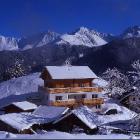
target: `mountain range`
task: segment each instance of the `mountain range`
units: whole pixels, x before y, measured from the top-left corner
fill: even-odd
[[[63,34],[62,35],[54,32],[49,31],[27,37],[16,39],[16,38],[0,36],[0,81],[7,80],[6,74],[6,70],[14,65],[17,59],[23,60],[23,65],[26,70],[26,74],[34,72],[40,72],[44,66],[49,65],[64,65],[67,60],[73,65],[88,65],[95,73],[99,75],[103,72],[108,68],[118,67],[121,71],[126,72],[131,69],[131,64],[136,60],[140,59],[140,26],[134,26],[128,28],[121,34],[116,36],[111,34],[101,33],[94,30],[83,27],[80,28],[71,33]]]
[[[37,47],[41,47],[50,44],[61,46],[62,45],[68,45],[70,46],[75,45],[79,46],[96,47],[104,45],[117,38],[123,38],[123,39],[131,37],[139,37],[140,35],[140,26],[135,26],[127,28],[122,34],[121,34],[117,36],[110,34],[106,33],[102,33],[92,29],[89,29],[85,27],[81,27],[75,30],[74,32],[62,34],[56,33],[57,32],[48,31],[41,33],[36,34],[31,36],[20,38],[20,39],[12,37],[5,37],[1,35],[0,38],[0,51],[7,50],[11,51],[12,50],[25,50]]]

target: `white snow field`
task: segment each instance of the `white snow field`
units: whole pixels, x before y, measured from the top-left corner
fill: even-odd
[[[26,76],[24,76],[17,78],[16,78],[0,83],[0,99],[3,98],[4,98],[11,95],[18,95],[30,93],[39,91],[38,90],[38,85],[43,85],[43,81],[40,77],[39,79],[40,73],[34,73]]]
[[[117,134],[103,135],[87,135],[83,133],[79,134],[70,134],[65,132],[53,131],[51,132],[44,132],[44,134],[33,134],[35,135],[24,134],[20,135],[22,134],[15,134],[4,132],[0,132],[0,139],[6,139],[4,138],[13,139],[140,139],[140,137],[130,136],[121,134],[115,135]]]

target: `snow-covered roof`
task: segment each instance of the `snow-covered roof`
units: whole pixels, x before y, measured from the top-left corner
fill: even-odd
[[[106,87],[108,84],[108,82],[103,79],[99,78],[93,80],[93,84],[94,84],[101,87]]]
[[[53,80],[54,79],[85,79],[89,78],[94,79],[92,78],[97,78],[96,74],[87,66],[46,66],[45,68],[47,69]]]
[[[16,129],[16,130],[20,131],[25,129],[29,129],[33,124],[41,124],[50,122],[51,120],[41,117],[37,116],[38,115],[34,115],[30,113],[12,113],[8,114],[0,115],[0,120]]]
[[[36,109],[37,107],[38,106],[30,102],[26,101],[22,101],[20,102],[13,102],[12,104],[17,107],[25,111],[27,110]]]
[[[56,123],[69,116],[73,113],[75,115],[90,128],[92,129],[97,127],[95,126],[107,125],[105,124],[112,123],[118,121],[124,121],[132,119],[137,113],[134,112],[126,108],[127,107],[120,106],[116,104],[116,106],[119,108],[117,109],[121,109],[119,113],[118,114],[106,115],[101,115],[93,112],[92,110],[85,106],[83,107],[81,107],[71,111],[71,112],[67,114],[63,117],[62,117],[54,122],[55,123]],[[110,105],[111,107],[111,102]],[[107,106],[109,106],[108,104]]]
[[[93,129],[97,127],[95,121],[96,123],[97,119],[96,121],[97,115],[92,112],[93,111],[88,108],[89,107],[84,106],[73,110],[69,113],[67,114],[63,117],[55,121],[54,124],[67,117],[71,115],[72,114],[73,114],[77,117],[85,124],[90,128]]]
[[[110,110],[115,109],[119,112],[122,112],[122,110],[121,106],[118,105],[114,103],[106,103],[102,105],[102,111],[100,111],[104,114],[106,114],[106,112],[108,112]]]
[[[34,112],[31,112],[35,115],[37,115],[41,117],[55,119],[61,116],[67,112],[69,108],[65,107],[61,107],[49,106],[41,106],[43,105],[39,106]]]

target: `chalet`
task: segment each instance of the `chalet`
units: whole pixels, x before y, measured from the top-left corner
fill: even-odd
[[[140,111],[140,96],[137,92],[137,89],[135,88],[133,88],[128,91],[124,93],[123,94],[120,100],[120,103],[132,110],[133,110],[139,113]]]
[[[70,132],[70,133],[74,131],[74,132],[79,130],[88,134],[92,134],[97,132],[98,128],[97,126],[98,120],[97,122],[97,117],[88,107],[84,106],[82,107],[80,107],[73,110],[65,115],[59,119],[53,122],[54,125],[56,130],[66,132]]]
[[[44,104],[55,106],[62,106],[73,107],[81,105],[85,105],[94,106],[99,109],[104,102],[102,95],[103,88],[95,86],[94,87],[94,83],[91,82],[95,79],[99,79],[98,78],[92,71],[88,66],[69,66],[65,65],[67,66],[46,66],[42,72],[40,77],[44,80],[44,86],[40,87],[39,88],[39,92],[42,93],[43,99]]]
[[[20,102],[14,102],[8,105],[3,107],[2,110],[6,113],[13,113],[26,112],[30,112],[34,111],[37,107],[38,106],[30,102],[26,101],[22,101]]]

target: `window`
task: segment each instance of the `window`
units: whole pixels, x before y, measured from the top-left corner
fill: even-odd
[[[135,101],[135,97],[133,97],[132,100]]]
[[[62,100],[62,96],[56,96],[56,102],[58,100]]]
[[[100,109],[101,107],[101,105],[96,105],[96,109]]]
[[[86,98],[86,95],[84,94],[83,93],[82,98]]]
[[[79,85],[80,87],[84,87],[84,83],[80,83]]]
[[[92,98],[98,98],[98,95],[96,94],[92,94]]]
[[[68,95],[68,99],[81,99],[86,98],[86,95],[84,94],[77,95],[73,94],[72,95]]]

